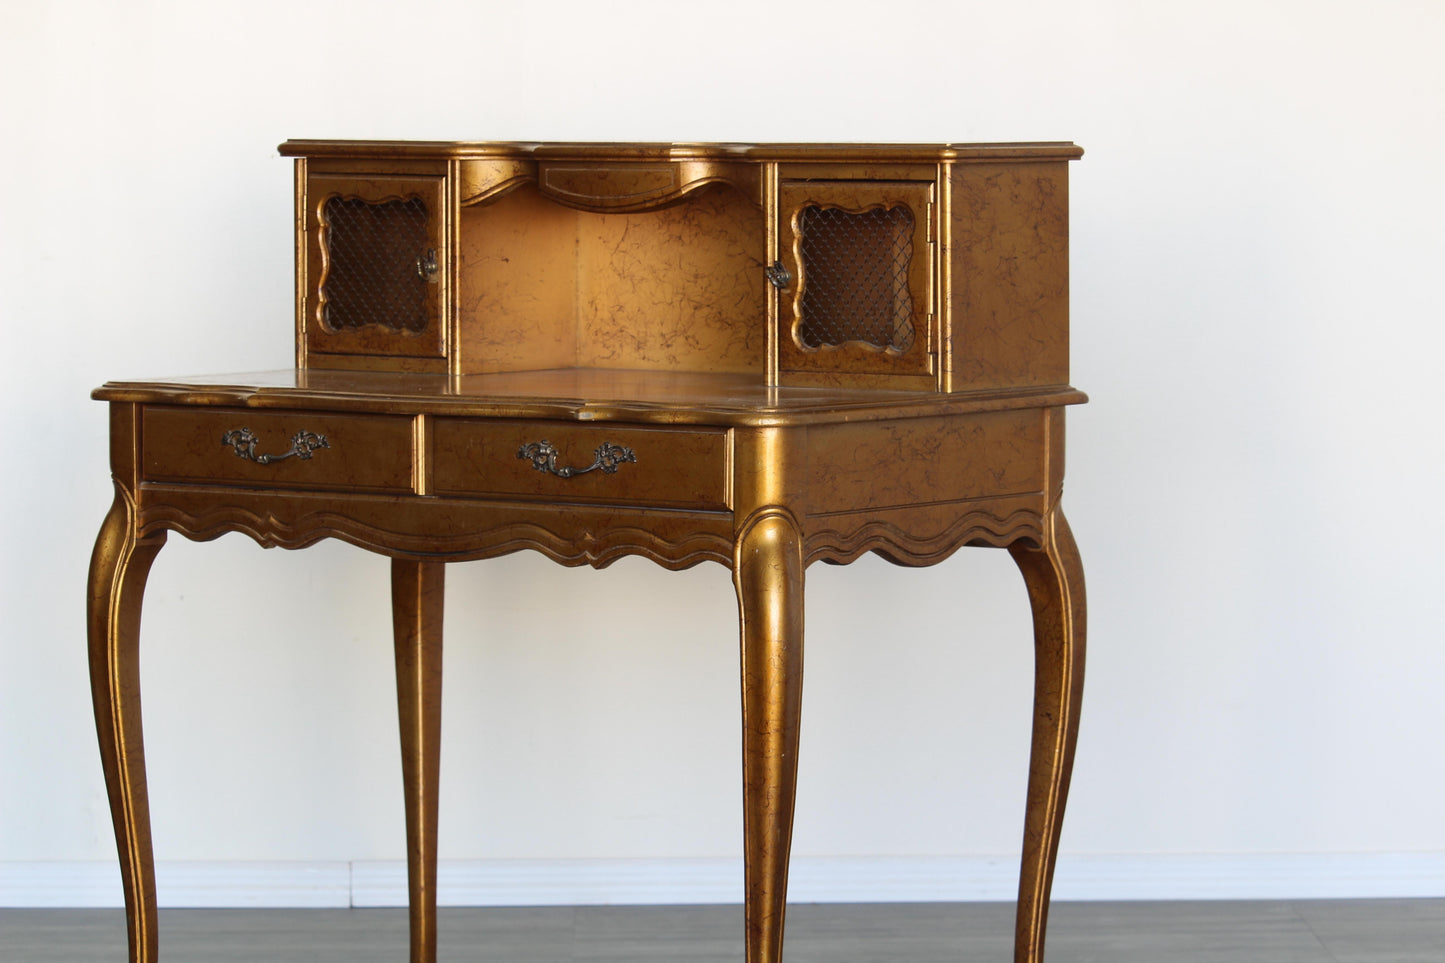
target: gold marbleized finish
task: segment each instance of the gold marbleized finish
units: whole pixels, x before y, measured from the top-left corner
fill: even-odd
[[[877,387],[936,388],[938,339],[934,285],[934,169],[910,169],[911,181],[879,181],[855,179],[798,180],[792,167],[782,167],[778,201],[779,245],[778,259],[793,276],[793,283],[784,291],[778,342],[779,384],[850,384],[857,375],[877,383]],[[808,348],[802,337],[805,309],[810,289],[822,288],[825,278],[815,277],[804,257],[804,212],[810,209],[855,215],[899,209],[909,212],[910,227],[905,233],[910,255],[898,268],[901,290],[886,291],[888,302],[901,301],[913,335],[905,349],[884,348],[857,340]],[[884,251],[885,270],[872,269],[866,261],[876,253],[866,247],[852,253],[835,241],[824,246],[836,262],[835,273],[865,278],[892,273],[889,255]],[[893,315],[886,309],[873,323],[892,327]]]
[[[1072,388],[942,394],[829,387],[780,387],[767,385],[755,376],[722,373],[570,368],[460,376],[384,371],[348,371],[318,368],[179,378],[161,382],[110,382],[93,392],[97,400],[207,407],[222,406],[264,410],[297,408],[355,413],[457,415],[471,417],[563,418],[569,420],[743,426],[821,424],[1065,406],[1083,403],[1087,396]]]
[[[446,159],[497,161],[508,160],[533,161],[537,159],[612,162],[621,161],[694,160],[762,162],[784,160],[824,164],[843,163],[856,164],[937,163],[948,161],[1002,162],[1012,160],[1078,159],[1084,150],[1069,142],[965,143],[955,144],[827,144],[815,143],[731,144],[652,142],[519,142],[332,140],[291,139],[278,146],[280,155],[391,164]]]
[[[796,520],[782,507],[769,507],[748,518],[738,536],[732,563],[742,630],[741,672],[743,699],[743,777],[745,837],[748,841],[746,872],[746,963],[770,963],[782,957],[788,869],[795,799],[803,659],[803,541]]]
[[[335,229],[326,216],[329,201],[358,203],[373,212],[385,212],[405,203],[423,204],[428,214],[424,238],[408,259],[405,252],[394,252],[408,262],[431,251],[444,261],[448,255],[444,228],[448,219],[444,178],[388,175],[370,177],[313,173],[307,178],[305,212],[307,227],[303,252],[309,284],[302,294],[304,336],[312,363],[319,363],[323,354],[364,355],[397,355],[410,358],[445,358],[448,348],[445,327],[441,320],[450,297],[444,278],[432,283],[416,282],[423,302],[415,308],[426,318],[420,331],[399,331],[382,326],[339,328],[326,324],[327,289],[346,275],[332,255]],[[405,312],[407,295],[384,286],[366,285],[367,302],[375,306]],[[373,238],[372,247],[385,244]]]
[[[87,600],[87,625],[90,675],[95,721],[111,814],[119,851],[131,963],[155,963],[158,957],[157,907],[140,701],[139,632],[144,587],[151,564],[167,538],[165,531],[144,533],[137,517],[136,470],[137,406],[118,404],[111,409],[111,458],[115,489],[114,501],[100,529],[90,563]]]
[[[198,541],[237,531],[265,546],[300,548],[331,537],[389,557],[408,852],[411,963],[435,963],[444,563],[535,550],[562,564],[601,567],[637,555],[673,570],[713,561],[730,568],[738,603],[747,963],[782,963],[802,706],[805,570],[813,561],[847,563],[870,551],[904,566],[934,565],[966,545],[1007,548],[1023,573],[1033,614],[1037,669],[1014,961],[1042,963],[1049,896],[1077,737],[1084,662],[1084,586],[1078,552],[1060,507],[1064,468],[1064,408],[1086,399],[1067,384],[1067,161],[1080,155],[1074,145],[848,145],[424,143],[290,141],[282,152],[297,159],[297,367],[283,371],[105,384],[94,396],[110,403],[114,501],[97,538],[89,576],[88,633],[94,711],[125,891],[131,963],[157,963],[156,897],[140,716],[139,623],[146,572],[170,531]],[[891,273],[878,302],[913,307],[909,345],[848,342],[810,350],[797,336],[798,307],[809,279],[795,240],[798,212],[810,206],[856,212],[905,205],[911,263]],[[357,233],[390,267],[368,273],[326,242],[317,215],[330,195],[356,199]],[[374,287],[381,318],[406,317],[411,328],[356,322],[329,327],[320,299],[328,271],[351,270],[347,298]],[[395,200],[424,197],[429,217],[417,257],[388,228]],[[881,247],[876,236],[822,257],[836,273],[874,274]],[[884,330],[861,294],[837,313],[868,338]]]
[[[1043,534],[1036,542],[1018,541],[1009,548],[1025,579],[1032,609],[1035,631],[1035,694],[1022,867],[1016,926],[1015,963],[1042,961],[1051,887],[1076,747],[1084,678],[1086,612],[1082,566],[1074,539],[1062,511],[1056,507],[1045,516]]]
[[[1039,409],[982,414],[971,418],[921,418],[856,425],[818,426],[810,435],[809,510],[821,514],[844,512],[874,512],[878,509],[1044,492],[1044,420]]]
[[[680,204],[644,213],[594,213],[557,206],[526,184],[488,204],[461,211],[460,332],[455,369],[465,374],[566,367],[751,372],[761,370],[765,345],[762,212],[731,187],[704,187]]]
[[[146,482],[219,483],[292,490],[327,489],[350,491],[410,492],[412,488],[411,458],[413,441],[411,419],[401,416],[370,416],[308,411],[258,412],[237,409],[195,410],[155,405],[143,408],[141,476]],[[232,429],[250,429],[258,441],[257,451],[261,458],[285,453],[297,431],[311,431],[327,438],[329,447],[305,459],[293,457],[264,465],[242,457],[217,441]]]
[[[1067,163],[1082,153],[1072,144],[953,145],[439,144],[292,141],[281,147],[310,173],[297,180],[305,226],[298,239],[298,311],[307,333],[301,364],[336,368],[483,373],[566,366],[749,372],[774,384],[945,391],[1060,386],[1067,382]],[[329,331],[315,319],[328,264],[317,212],[329,192],[368,197],[418,196],[443,179],[432,225],[441,262],[431,323],[421,336],[378,329]],[[907,208],[913,227],[905,290],[894,292],[893,303],[907,304],[913,337],[899,350],[860,343],[807,345],[798,334],[809,274],[799,252],[799,213],[806,209],[860,211]],[[780,291],[768,287],[764,272],[774,263],[787,273]],[[849,264],[845,251],[837,263],[844,275],[868,273]],[[875,330],[886,318],[865,318],[863,327]]]
[[[949,208],[953,323],[947,360],[950,371],[947,387],[958,390],[1023,387],[1040,384],[1063,384],[1068,382],[1068,199],[1066,165],[1056,163],[954,164]]]
[[[689,159],[626,160],[611,162],[589,158],[578,158],[570,160],[539,160],[537,178],[539,189],[544,195],[559,202],[585,210],[606,211],[649,210],[675,201],[709,184],[730,183],[746,190],[754,176],[752,166],[711,160]]]
[[[548,202],[531,189],[522,188],[507,193],[488,205],[463,208],[460,214],[458,340],[453,369],[470,374],[575,367],[578,355],[578,212]]]
[[[515,420],[446,418],[434,420],[430,432],[433,446],[428,473],[430,490],[440,495],[523,499],[531,501],[628,504],[718,510],[729,508],[731,442],[728,430]],[[610,444],[628,448],[636,460],[617,466],[616,472],[592,471],[567,478],[536,470],[530,461],[516,457],[522,446],[544,440],[558,449],[562,468],[587,467],[599,445]]]
[[[474,205],[488,200],[528,182],[535,183],[536,179],[535,165],[528,160],[520,158],[494,158],[482,160],[464,160],[458,162],[458,193],[462,206]]]
[[[796,513],[805,484],[807,430],[798,428],[771,427],[735,432],[735,535],[732,566],[740,613],[743,714],[743,791],[745,854],[746,963],[777,963],[782,957],[789,856],[793,824],[800,725],[803,657],[803,595],[804,581],[803,524]]]
[[[391,571],[394,643],[405,804],[407,819],[411,963],[434,963],[436,956],[436,873],[441,719],[443,602],[445,565],[439,562],[393,559]]]
[[[764,326],[766,282],[761,267],[764,258],[762,212],[752,201],[727,186],[701,190],[681,204],[646,214],[579,216],[579,367],[756,373],[762,369],[766,337]]]

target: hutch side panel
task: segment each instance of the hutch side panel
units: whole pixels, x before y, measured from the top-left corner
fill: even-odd
[[[1010,163],[960,164],[953,165],[950,228],[952,289],[949,387],[954,391],[1068,384],[1068,206],[1067,161]]]
[[[433,359],[440,369],[445,365],[448,257],[445,177],[437,176],[320,173],[313,170],[305,177],[305,283],[301,319],[308,362],[319,367],[343,358]]]

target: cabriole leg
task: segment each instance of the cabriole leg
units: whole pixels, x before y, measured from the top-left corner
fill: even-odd
[[[742,682],[746,949],[746,963],[779,963],[782,954],[787,878],[795,796],[803,653],[803,565],[801,536],[790,514],[764,511],[746,524],[735,545],[734,579],[740,605]]]
[[[1042,542],[1038,549],[1019,543],[1009,548],[1026,581],[1034,622],[1036,661],[1033,724],[1022,863],[1016,925],[1015,963],[1042,963],[1050,895],[1076,744],[1084,674],[1086,617],[1083,572],[1077,548],[1063,513],[1056,508],[1046,517]]]
[[[392,563],[392,595],[395,653],[407,834],[410,922],[410,963],[436,963],[436,888],[442,671],[442,631],[445,563],[394,559]]]
[[[98,740],[119,856],[126,909],[130,963],[155,963],[158,957],[155,876],[142,735],[139,659],[139,630],[144,589],[149,569],[165,540],[165,533],[138,539],[135,504],[129,492],[117,485],[115,500],[102,525],[93,551],[88,580],[88,639],[90,676]]]

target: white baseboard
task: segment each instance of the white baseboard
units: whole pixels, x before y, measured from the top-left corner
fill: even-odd
[[[1053,891],[1056,900],[1308,899],[1317,898],[1445,898],[1445,853],[1386,854],[1082,855],[1061,857]],[[444,906],[698,904],[740,902],[742,895],[741,859],[518,859],[514,860],[445,860],[438,867],[438,902]],[[161,907],[374,907],[406,905],[406,869],[402,861],[330,862],[160,862],[157,867],[157,897]],[[1015,899],[1017,864],[1013,857],[799,857],[792,861],[789,897],[794,902],[893,902],[1002,901]],[[112,862],[0,862],[0,907],[121,907],[119,868]]]
[[[157,903],[164,908],[349,907],[352,865],[346,862],[314,862],[189,861],[157,863]],[[14,908],[27,907],[114,908],[124,906],[118,862],[0,862],[0,907]]]

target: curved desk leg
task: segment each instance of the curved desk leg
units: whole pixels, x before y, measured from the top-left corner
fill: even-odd
[[[445,563],[394,559],[392,563],[392,596],[395,651],[408,853],[411,963],[436,963],[436,878],[442,670],[442,632]]]
[[[126,910],[130,963],[155,963],[158,953],[155,877],[142,734],[139,659],[139,630],[144,587],[151,564],[165,541],[165,533],[137,539],[135,505],[129,492],[117,485],[115,500],[100,529],[89,569],[87,614],[90,679],[100,751],[120,861]]]
[[[1033,731],[1028,784],[1023,853],[1016,924],[1015,963],[1042,963],[1052,881],[1076,745],[1084,674],[1086,613],[1083,574],[1077,547],[1062,512],[1056,508],[1045,518],[1043,543],[1039,549],[1018,544],[1009,548],[1026,581],[1034,619],[1036,662]]]
[[[803,653],[803,565],[801,536],[792,517],[782,512],[764,511],[746,524],[735,545],[734,580],[740,605],[743,718],[743,754],[746,963],[779,963],[782,954],[787,878],[795,795]]]

